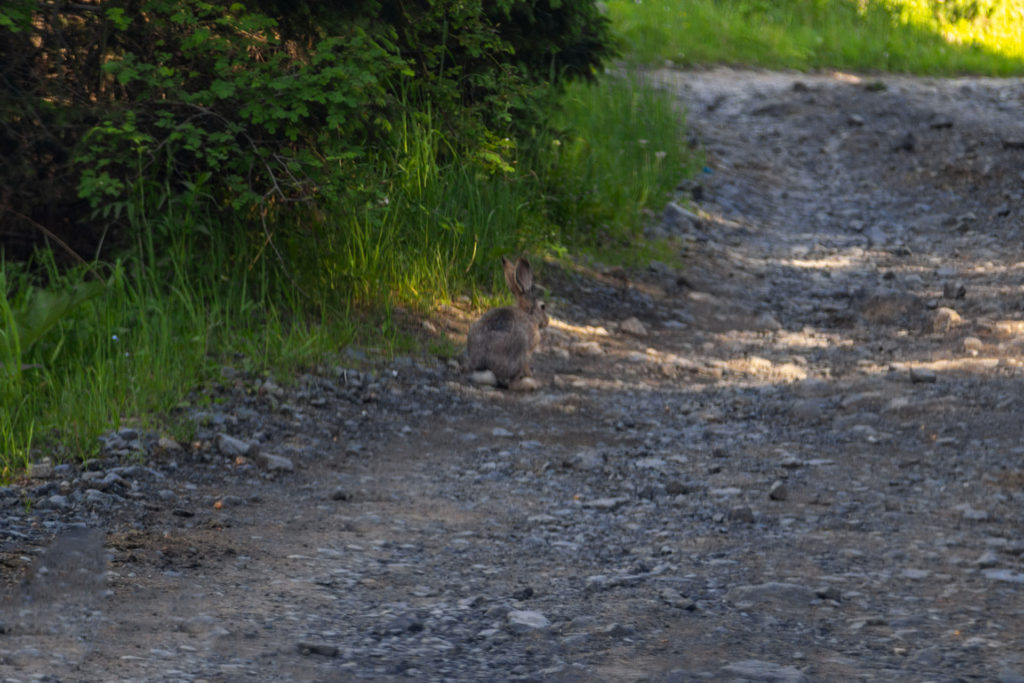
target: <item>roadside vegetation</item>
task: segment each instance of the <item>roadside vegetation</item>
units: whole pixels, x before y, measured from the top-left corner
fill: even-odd
[[[1008,76],[1024,74],[1024,0],[640,0],[609,0],[608,5],[615,28],[626,42],[628,59],[635,63],[686,66],[719,63],[804,70],[821,68],[912,73],[922,75],[970,75]]]
[[[640,226],[640,208],[663,200],[693,162],[681,144],[682,122],[670,99],[625,77],[597,79],[617,52],[609,25],[593,2],[348,3],[341,9],[314,2],[294,2],[285,14],[274,0],[232,5],[156,0],[79,3],[46,13],[34,0],[15,0],[0,7],[0,75],[9,95],[0,100],[0,144],[11,163],[0,169],[0,209],[5,233],[0,282],[6,293],[0,312],[0,482],[16,477],[31,461],[85,459],[97,452],[97,435],[127,423],[190,436],[176,417],[190,391],[220,381],[223,366],[283,378],[301,368],[334,363],[349,344],[385,356],[419,349],[408,321],[466,293],[482,305],[502,291],[498,256],[523,251],[541,256],[588,248],[626,254]],[[429,345],[437,353],[455,354],[459,347],[442,337]]]
[[[177,417],[191,391],[220,382],[223,367],[279,376],[320,364],[333,364],[350,344],[384,356],[421,349],[407,322],[463,295],[482,306],[503,298],[498,256],[520,251],[555,259],[576,252],[626,264],[672,256],[672,244],[640,241],[645,211],[660,209],[680,180],[701,167],[699,153],[685,146],[684,118],[671,97],[629,74],[636,65],[726,63],[946,73],[1020,74],[1019,6],[1011,1],[924,3],[812,1],[570,2],[352,2],[339,7],[297,0],[285,12],[275,0],[229,5],[190,0],[96,0],[46,9],[33,0],[9,0],[0,9],[0,137],[0,224],[3,228],[0,315],[0,484],[18,476],[32,461],[86,459],[97,452],[97,435],[127,423],[190,436]],[[435,354],[457,354],[457,345],[441,336],[427,345]]]

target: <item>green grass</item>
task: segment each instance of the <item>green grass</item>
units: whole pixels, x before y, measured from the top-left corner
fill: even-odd
[[[938,5],[921,0],[663,0],[608,0],[609,13],[632,61],[649,64],[697,65],[719,63],[805,70],[827,68],[867,71],[884,71],[934,75],[975,74],[1002,76],[1024,75],[1024,1],[1005,0],[991,16],[976,17],[972,20],[944,21],[933,9]]]
[[[290,303],[283,288],[270,292],[267,284],[274,281],[261,260],[250,270],[224,242],[219,249],[199,238],[166,245],[159,258],[145,245],[126,254],[123,262],[59,272],[43,251],[42,262],[26,265],[3,264],[0,277],[7,291],[0,377],[0,481],[9,480],[29,462],[45,455],[57,460],[80,460],[96,455],[98,434],[126,423],[180,431],[170,413],[192,389],[218,376],[221,364],[240,364],[242,369],[256,372],[300,366],[353,337],[351,325],[309,325],[285,318]],[[11,318],[36,311],[84,282],[98,282],[102,280],[100,295],[58,312],[59,320],[32,344],[18,348],[17,337],[25,335],[26,327],[11,324]],[[202,253],[204,265],[198,268],[192,255]],[[49,298],[37,296],[40,291],[49,293]]]

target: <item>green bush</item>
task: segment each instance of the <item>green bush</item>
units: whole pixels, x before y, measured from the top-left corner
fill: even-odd
[[[90,255],[102,244],[123,244],[141,212],[154,213],[170,198],[187,195],[190,202],[202,201],[236,222],[271,219],[295,209],[308,218],[310,203],[325,197],[357,204],[380,198],[380,177],[402,171],[394,152],[403,142],[395,122],[408,119],[427,120],[447,142],[438,152],[480,159],[486,167],[502,167],[504,138],[518,138],[538,120],[549,88],[574,78],[590,76],[613,51],[608,27],[592,1],[508,0],[493,2],[454,0],[359,0],[348,2],[258,0],[250,5],[199,0],[112,0],[94,5],[62,3],[52,6],[14,0],[0,10],[0,79],[6,91],[0,99],[0,151],[9,162],[0,172],[0,195],[23,242],[38,240],[41,226],[66,240],[74,251]]]

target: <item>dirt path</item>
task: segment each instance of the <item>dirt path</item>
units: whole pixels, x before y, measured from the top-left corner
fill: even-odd
[[[689,211],[672,204],[652,231],[676,233],[687,252],[687,269],[679,274],[655,263],[642,274],[545,267],[538,278],[552,293],[553,323],[533,364],[543,389],[527,395],[474,388],[444,363],[402,361],[371,374],[327,367],[287,388],[225,369],[225,383],[196,414],[197,438],[182,448],[128,431],[106,444],[111,457],[82,470],[66,467],[0,493],[0,566],[12,589],[0,621],[0,678],[7,680],[219,680],[890,681],[1024,681],[1024,447],[1022,439],[1024,86],[1018,81],[949,81],[720,70],[652,75],[678,94],[709,163],[702,177],[682,190],[695,200]],[[448,309],[434,323],[465,332],[466,319]]]

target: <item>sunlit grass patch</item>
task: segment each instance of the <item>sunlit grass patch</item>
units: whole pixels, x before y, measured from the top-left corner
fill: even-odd
[[[682,65],[721,63],[797,69],[834,68],[869,71],[875,70],[942,75],[973,73],[999,76],[1024,74],[1024,2],[1013,0],[992,3],[992,12],[951,12],[953,6],[975,7],[985,2],[939,2],[932,0],[704,0],[610,0],[607,5],[615,27],[626,43],[631,59],[648,64],[672,63]]]

